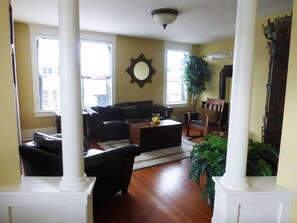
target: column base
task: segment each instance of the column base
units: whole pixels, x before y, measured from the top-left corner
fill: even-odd
[[[247,181],[246,178],[241,181],[236,181],[229,179],[226,175],[225,173],[220,179],[220,184],[226,188],[237,191],[246,191],[250,186]]]
[[[84,177],[76,181],[72,181],[66,180],[63,176],[59,184],[59,188],[63,191],[68,191],[72,192],[79,191],[83,190],[89,186],[89,180],[86,175],[85,173],[84,176]]]
[[[215,185],[215,199],[212,223],[249,222],[290,222],[290,218],[292,201],[296,193],[294,190],[277,184],[276,181],[276,177],[246,177],[251,186],[249,187],[247,191],[236,191],[225,188],[221,183],[223,178],[219,177],[214,177]]]

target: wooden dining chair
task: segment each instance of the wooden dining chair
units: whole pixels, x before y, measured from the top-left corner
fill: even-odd
[[[198,119],[193,118],[195,113],[197,118],[197,112],[187,112],[188,117],[187,124],[187,133],[186,135],[190,137],[189,140],[199,137],[203,136],[206,133],[215,131],[219,133],[221,127],[221,123],[224,107],[224,100],[222,99],[216,99],[212,98],[212,99],[208,98],[204,106],[199,109],[199,112]],[[201,135],[190,135],[190,130],[192,129],[201,130]]]

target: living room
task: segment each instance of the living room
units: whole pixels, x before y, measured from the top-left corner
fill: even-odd
[[[116,37],[116,90],[115,100],[118,102],[135,101],[150,99],[159,104],[163,104],[163,96],[164,81],[163,77],[164,67],[164,42],[161,40],[154,40],[120,35]],[[15,22],[15,41],[16,53],[18,86],[20,109],[20,124],[23,135],[28,136],[37,130],[42,130],[49,129],[49,132],[55,129],[55,125],[54,116],[50,117],[35,117],[34,113],[33,92],[33,86],[31,60],[30,32],[27,24],[20,22]],[[268,72],[269,56],[267,52],[266,45],[267,41],[262,33],[262,25],[266,23],[268,18],[273,18],[291,13],[287,11],[266,17],[257,19],[257,23],[254,72],[250,123],[249,138],[256,140],[261,141],[261,128],[263,124],[263,117],[265,101],[267,76]],[[137,57],[141,52],[148,58],[152,58],[154,67],[158,72],[153,76],[152,83],[145,85],[142,89],[135,84],[131,84],[129,76],[125,71],[130,63],[130,59]],[[218,97],[219,73],[224,65],[233,64],[232,58],[221,60],[208,60],[213,70],[212,79],[208,89],[199,99],[199,103],[209,97]],[[222,41],[200,45],[193,45],[192,50],[192,54],[197,55],[208,55],[220,52],[233,52],[234,39],[233,38]],[[294,138],[292,134],[294,116],[290,112],[294,112],[294,105],[288,104],[286,108],[288,109],[288,119],[284,126],[284,131],[283,140],[281,151],[286,151],[284,158],[294,157],[287,154],[295,153],[292,150],[293,143],[291,138]],[[182,120],[184,112],[188,111],[190,107],[178,107],[174,109],[172,117],[177,120]],[[283,184],[293,186],[297,179],[288,179],[288,171],[285,173],[280,172],[279,181]],[[16,149],[17,145],[12,145],[6,139],[2,141],[5,148],[1,153],[1,157],[5,157],[9,151],[6,147]],[[289,71],[291,75],[296,70],[296,66],[291,63]],[[287,101],[293,100],[294,88],[291,91],[292,96],[287,95]],[[4,139],[7,135],[6,128],[2,128]],[[286,160],[286,158],[281,163],[284,172]],[[5,169],[15,169],[10,163]],[[293,25],[292,36],[297,35]],[[297,58],[293,51],[289,57]],[[11,98],[8,98],[3,101],[11,103]],[[11,125],[8,120],[3,120],[7,125]],[[296,165],[296,160],[291,160],[290,163]],[[9,117],[5,112],[1,117]],[[16,138],[14,133],[8,138]],[[0,94],[6,95],[6,90]],[[7,177],[15,179],[19,177]],[[27,136],[22,139],[29,139]],[[4,181],[3,185],[8,184]],[[293,175],[293,169],[290,175]],[[7,176],[6,172],[3,176]],[[15,129],[10,130],[15,132]],[[18,157],[16,153],[13,154]]]

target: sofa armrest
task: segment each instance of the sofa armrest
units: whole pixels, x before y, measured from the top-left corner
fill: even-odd
[[[89,107],[86,107],[85,110],[89,115],[88,119],[88,123],[90,134],[96,137],[97,138],[101,139],[103,136],[104,127],[103,123],[103,119],[101,115],[96,111]]]
[[[130,144],[128,145],[119,147],[105,151],[93,155],[87,156],[85,158],[85,167],[87,171],[87,169],[105,165],[110,165],[121,162],[122,161],[133,158],[141,154],[141,150],[139,146],[135,144]]]
[[[171,115],[173,111],[172,107],[168,106],[159,105],[155,105],[157,109],[158,113],[160,113],[160,115],[166,119],[170,119]]]
[[[23,174],[26,176],[61,176],[63,175],[63,171],[62,156],[58,154],[43,150],[37,147],[34,143],[30,142],[31,143],[21,144],[19,147],[19,152],[21,159],[24,172]]]
[[[85,107],[84,110],[91,116],[95,115],[96,114],[100,114],[98,112],[94,110],[90,107]]]

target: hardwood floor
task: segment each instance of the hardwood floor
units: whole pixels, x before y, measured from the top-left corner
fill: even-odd
[[[131,180],[128,193],[123,195],[120,192],[108,199],[96,205],[93,210],[94,214],[94,223],[104,222],[109,223],[159,223],[210,223],[213,210],[208,204],[202,201],[201,192],[195,182],[189,180],[188,175],[190,164],[189,158],[182,160],[134,171]],[[185,129],[183,129],[183,137],[185,137]],[[197,143],[201,138],[193,140]]]

